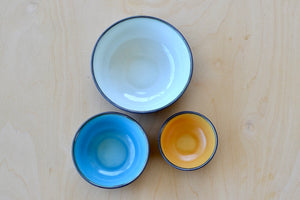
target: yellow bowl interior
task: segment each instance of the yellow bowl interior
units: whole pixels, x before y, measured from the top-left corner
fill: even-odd
[[[210,159],[214,152],[217,144],[217,138],[216,133],[214,129],[208,120],[198,115],[191,113],[185,113],[176,116],[166,123],[161,133],[160,140],[161,149],[164,155],[168,161],[177,166],[181,168],[189,169],[198,167],[206,163]]]

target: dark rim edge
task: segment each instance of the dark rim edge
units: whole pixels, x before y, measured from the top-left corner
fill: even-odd
[[[217,150],[218,146],[218,135],[216,129],[211,121],[204,115],[200,113],[193,111],[181,111],[170,116],[163,124],[160,129],[158,140],[159,148],[161,154],[165,161],[170,165],[175,168],[179,170],[186,171],[193,171],[201,168],[208,164],[211,161],[215,154]],[[176,165],[167,159],[167,158],[164,154],[161,147],[161,135],[163,130],[168,122],[177,116],[184,114],[188,114],[194,114],[199,116],[203,118],[210,124],[214,131],[216,140],[216,144],[214,150],[212,154],[206,162],[199,166],[192,168],[183,168]]]
[[[86,181],[92,185],[100,188],[107,189],[115,189],[123,187],[128,185],[135,181],[136,179],[140,177],[140,176],[144,171],[147,165],[149,158],[150,149],[149,144],[148,138],[144,129],[135,119],[125,114],[117,112],[109,111],[110,112],[106,112],[100,113],[89,118],[80,126],[75,135],[72,144],[72,159],[76,169],[80,176]],[[76,142],[78,136],[81,130],[87,123],[95,118],[96,118],[103,115],[107,115],[109,114],[113,114],[122,116],[127,118],[131,120],[137,124],[141,129],[146,139],[147,143],[147,151],[148,149],[147,157],[146,161],[142,170],[134,179],[127,183],[111,187],[102,186],[95,183],[91,181],[82,173],[77,164],[75,157],[75,148],[74,146]]]
[[[140,114],[153,113],[168,107],[175,103],[179,98],[183,95],[191,81],[193,72],[193,57],[191,49],[187,41],[181,32],[174,26],[168,22],[156,17],[143,15],[138,15],[136,16],[128,17],[120,20],[114,23],[107,28],[99,37],[94,46],[91,59],[91,70],[93,78],[93,80],[98,90],[103,97],[114,106],[120,109],[128,112]],[[99,42],[104,35],[112,28],[118,24],[124,21],[132,19],[136,19],[134,18],[147,18],[159,21],[169,26],[175,30],[183,40],[189,52],[190,56],[190,72],[188,80],[185,85],[183,89],[178,95],[176,98],[175,98],[169,103],[159,108],[154,109],[147,111],[143,111],[131,110],[123,107],[117,104],[107,97],[101,89],[96,80],[94,72],[93,59],[94,61],[94,55]]]

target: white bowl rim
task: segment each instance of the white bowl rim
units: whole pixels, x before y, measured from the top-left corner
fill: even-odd
[[[133,113],[141,113],[139,114],[146,113],[153,113],[168,107],[176,102],[183,94],[186,90],[191,81],[193,72],[193,57],[191,49],[187,41],[181,32],[174,26],[168,22],[156,17],[144,15],[136,15],[138,16],[133,16],[122,19],[116,22],[111,25],[100,35],[95,44],[94,47],[91,58],[91,70],[93,79],[96,86],[101,95],[110,103],[114,106],[122,110]],[[184,87],[180,93],[171,101],[163,106],[149,110],[144,111],[140,110],[133,110],[119,105],[113,101],[103,92],[98,83],[95,76],[94,69],[93,61],[94,59],[94,55],[99,42],[104,35],[112,28],[118,24],[128,20],[135,19],[137,18],[145,18],[159,21],[165,24],[170,27],[180,36],[182,40],[185,44],[190,56],[190,73],[187,81]]]

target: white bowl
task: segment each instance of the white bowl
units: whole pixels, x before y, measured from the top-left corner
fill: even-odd
[[[183,93],[187,87],[191,79],[193,68],[193,62],[191,50],[187,42],[181,33],[174,27],[170,24],[160,19],[147,16],[136,16],[121,20],[109,27],[99,38],[94,48],[91,61],[93,78],[98,89],[105,98],[114,105],[119,108],[130,112],[143,113],[155,112],[168,106],[175,102]]]

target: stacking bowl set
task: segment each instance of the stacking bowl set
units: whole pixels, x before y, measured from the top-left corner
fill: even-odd
[[[172,25],[160,19],[147,16],[135,16],[118,21],[107,29],[99,38],[94,48],[91,62],[92,74],[96,86],[105,99],[115,106],[123,110],[134,113],[152,113],[163,109],[171,105],[183,94],[190,82],[193,70],[193,60],[191,50],[183,35]],[[116,188],[124,186],[134,181],[143,171],[147,163],[149,155],[149,143],[144,129],[132,117],[116,112],[105,112],[92,117],[85,122],[78,130],[73,140],[72,153],[74,163],[77,170],[84,179],[93,185],[104,188]],[[201,168],[209,162],[215,154],[218,143],[217,132],[210,120],[200,113],[189,111],[183,111],[173,115],[164,122],[160,130],[158,142],[161,154],[168,164],[178,169],[187,171]]]

